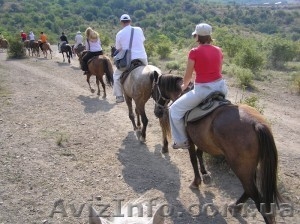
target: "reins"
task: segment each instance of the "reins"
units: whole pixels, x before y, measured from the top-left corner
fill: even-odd
[[[159,85],[159,83],[161,76],[158,76],[157,81],[154,80],[152,86],[152,97],[155,103],[158,107],[163,109],[168,110],[169,107],[168,104],[170,100],[171,99],[168,99],[163,96],[162,97],[161,91]],[[158,99],[154,99],[153,94],[154,89],[156,86],[158,93]],[[164,106],[163,104],[162,106],[159,102],[160,100],[164,100],[165,102]]]

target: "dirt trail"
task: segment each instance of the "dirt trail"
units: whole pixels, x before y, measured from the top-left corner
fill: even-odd
[[[236,200],[242,192],[241,184],[226,165],[215,166],[207,164],[212,176],[212,183],[208,185],[203,184],[199,191],[191,191],[188,186],[193,178],[193,174],[187,151],[170,149],[170,153],[166,155],[160,154],[161,136],[157,119],[153,116],[153,103],[151,99],[147,104],[147,113],[149,120],[146,145],[137,141],[127,114],[126,104],[115,104],[112,89],[108,88],[106,100],[91,93],[75,58],[70,65],[62,62],[62,56],[56,53],[52,59],[33,58],[7,61],[5,53],[0,53],[0,79],[7,94],[0,97],[0,223],[87,223],[90,205],[100,210],[99,204],[110,205],[105,215],[113,216],[119,199],[124,203],[142,197],[146,200],[156,199],[170,209],[170,216],[166,218],[166,223],[263,223],[260,215],[255,211],[246,215],[234,217],[226,212],[226,205]],[[271,121],[279,154],[280,190],[295,203],[293,217],[278,217],[278,221],[285,223],[300,223],[299,211],[300,183],[299,179],[300,163],[300,138],[300,105],[299,96],[282,89],[280,79],[270,83],[258,83],[265,116]],[[199,216],[192,216],[199,213],[194,205],[199,205],[202,210],[208,203],[212,203],[218,211],[215,215],[210,209],[201,211]],[[229,99],[236,101],[237,89],[231,84]],[[250,201],[249,211],[253,211]],[[92,82],[95,88],[94,78]]]

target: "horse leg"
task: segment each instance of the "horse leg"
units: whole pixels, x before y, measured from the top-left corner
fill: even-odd
[[[107,95],[106,93],[106,89],[104,81],[103,82],[103,77],[101,77],[100,80],[103,90],[104,94],[102,98],[105,99]],[[99,84],[98,86],[99,96],[100,94]]]
[[[135,122],[135,117],[133,111],[132,102],[132,98],[128,97],[125,93],[124,97],[125,95],[125,100],[128,108],[129,118],[131,121],[135,132],[138,129]]]
[[[71,61],[70,60],[70,55],[71,54],[67,53],[68,61],[69,65]]]
[[[63,62],[65,62],[64,52],[62,52],[63,58]]]
[[[98,77],[96,75],[96,83],[98,90],[97,95],[100,96],[100,92],[99,83],[100,82]]]
[[[197,154],[195,149],[195,145],[193,144],[191,144],[191,145],[188,150],[189,150],[190,160],[191,161],[194,172],[194,179],[192,183],[190,184],[190,188],[193,189],[198,189],[198,188],[201,183],[201,179],[198,167]]]
[[[211,178],[210,174],[207,171],[204,164],[203,155],[203,151],[198,148],[197,147],[196,152],[200,167],[200,171],[202,175],[203,182],[206,184],[208,184],[210,182]]]
[[[91,75],[89,72],[87,75],[87,82],[89,86],[91,93],[94,93],[96,91],[91,87],[90,80]]]
[[[137,128],[140,129],[141,129],[141,124],[140,115],[137,109],[138,108],[135,108],[135,112],[137,117]]]
[[[144,108],[141,113],[140,112],[141,118],[143,125],[141,132],[141,137],[138,139],[142,142],[145,142],[146,138],[146,131],[148,123],[148,119],[146,115]]]

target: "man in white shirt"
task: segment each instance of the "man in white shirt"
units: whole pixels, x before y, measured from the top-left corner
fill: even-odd
[[[82,36],[80,31],[78,31],[75,37],[75,42],[74,49],[76,49],[80,43],[81,44],[83,45],[83,36]]]
[[[133,27],[134,31],[131,50],[131,60],[137,59],[141,61],[144,65],[147,65],[148,63],[147,55],[145,49],[144,45],[145,37],[143,32],[141,28],[139,27]],[[131,34],[131,19],[129,15],[127,14],[123,14],[120,18],[120,23],[123,28],[117,33],[115,46],[117,50],[118,51],[122,50],[129,49],[130,38]],[[120,69],[116,69],[113,75],[114,81],[113,89],[113,93],[116,97],[116,102],[119,103],[124,102],[123,92],[122,90],[122,86],[120,82],[120,77],[123,73]]]

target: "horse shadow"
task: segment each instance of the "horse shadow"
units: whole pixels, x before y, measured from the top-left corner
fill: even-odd
[[[87,113],[95,113],[99,111],[103,111],[106,112],[110,111],[113,107],[114,106],[104,99],[100,99],[97,95],[97,97],[93,97],[80,95],[80,96],[76,97],[81,101],[81,105],[85,106],[84,107],[84,112]]]
[[[57,60],[57,64],[60,66],[68,66],[71,65],[67,62],[58,62]]]
[[[156,189],[164,194],[164,200],[168,204],[164,204],[164,216],[168,219],[177,224],[195,223],[226,223],[226,222],[220,213],[211,218],[204,214],[200,214],[202,209],[201,205],[208,203],[212,204],[215,197],[213,193],[207,192],[202,193],[198,190],[194,191],[199,200],[199,205],[190,205],[186,207],[178,198],[180,198],[180,189],[181,185],[180,180],[180,172],[176,165],[171,162],[169,155],[163,155],[160,153],[161,145],[156,145],[154,152],[149,151],[148,145],[142,144],[136,140],[135,132],[129,132],[128,136],[123,141],[122,147],[119,150],[118,159],[124,167],[122,173],[124,181],[136,192],[140,194],[143,194],[150,190]],[[198,212],[192,211],[194,207],[199,207]]]

